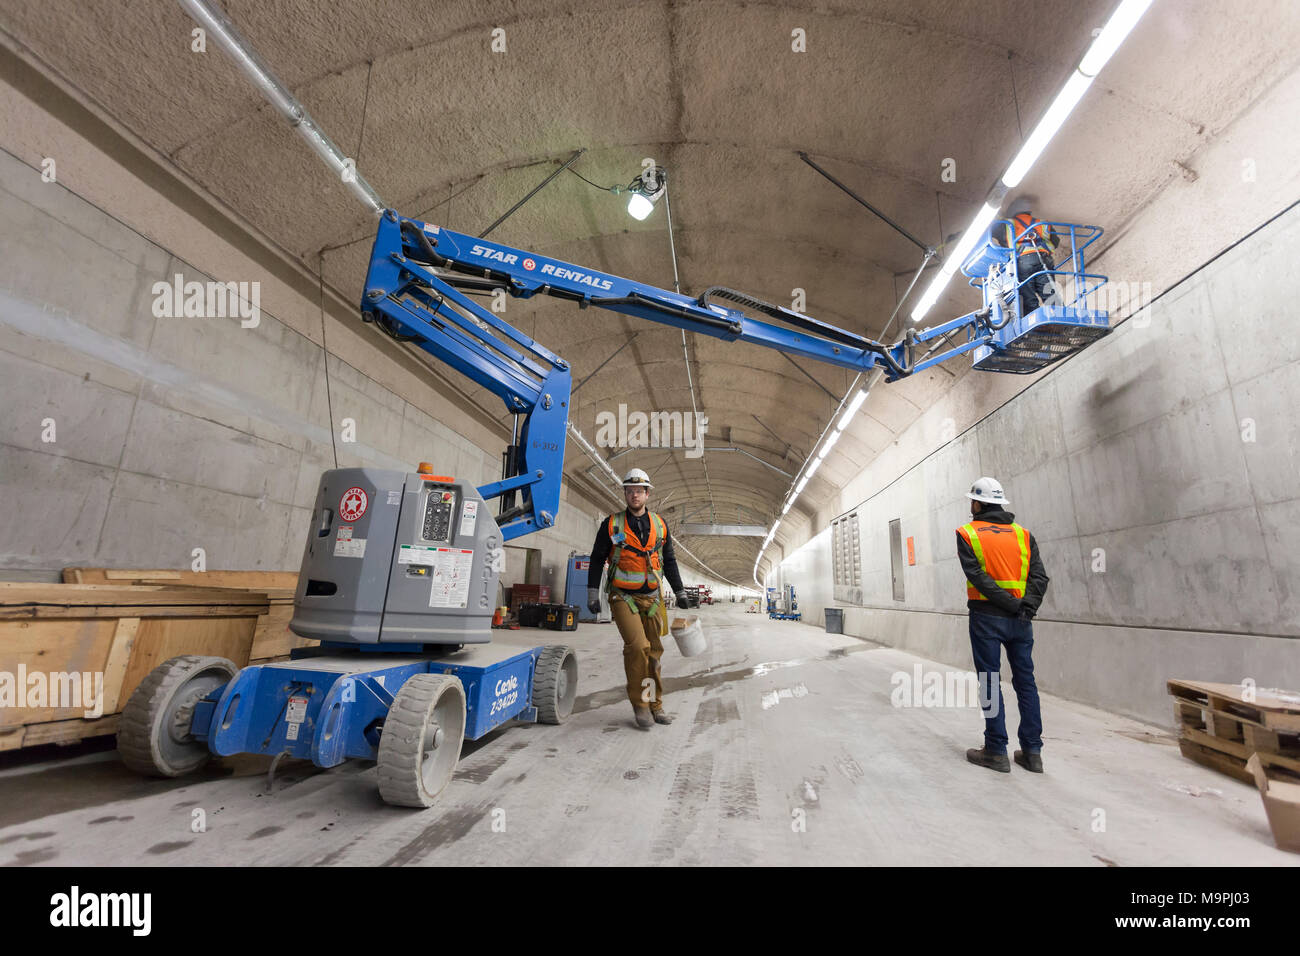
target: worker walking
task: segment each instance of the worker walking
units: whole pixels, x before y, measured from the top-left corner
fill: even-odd
[[[1056,293],[1056,287],[1049,272],[1054,269],[1056,252],[1060,244],[1060,237],[1052,227],[1035,218],[1030,211],[1031,204],[1022,196],[1014,201],[1009,210],[1010,224],[995,227],[992,237],[995,244],[1011,250],[1014,245],[1019,280],[1023,283],[1019,289],[1020,313],[1023,317],[1039,307],[1040,302],[1045,303]]]
[[[1032,620],[1042,602],[1049,581],[1032,535],[1005,509],[1008,504],[1001,484],[991,477],[979,477],[967,495],[971,502],[972,521],[957,530],[957,551],[967,582],[970,638],[985,720],[985,740],[983,748],[966,750],[970,762],[1002,772],[1010,772],[1000,674],[1001,652],[1005,646],[1020,713],[1018,736],[1021,747],[1013,756],[1017,764],[1034,773],[1042,773],[1041,713],[1031,654],[1033,645]]]
[[[600,578],[607,560],[610,567],[607,588],[612,616],[624,643],[624,662],[627,691],[638,727],[649,728],[653,723],[670,724],[673,718],[663,710],[663,692],[661,676],[662,638],[667,630],[667,615],[661,591],[661,578],[666,576],[680,606],[686,606],[686,594],[678,571],[669,531],[662,517],[646,508],[652,485],[646,471],[633,467],[622,480],[627,510],[607,517],[600,524],[592,551],[588,583],[588,608],[594,613],[600,612]]]

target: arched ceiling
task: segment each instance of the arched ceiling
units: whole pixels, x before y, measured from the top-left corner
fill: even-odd
[[[1054,3],[903,0],[769,2],[726,0],[454,0],[364,3],[353,0],[221,0],[227,15],[393,208],[460,231],[478,233],[581,146],[588,150],[573,168],[599,185],[626,184],[648,156],[669,170],[681,284],[689,294],[720,283],[784,305],[803,288],[809,314],[877,337],[921,258],[918,250],[799,160],[801,150],[928,244],[963,228],[1112,9],[1113,0]],[[173,1],[87,3],[82,0],[5,0],[2,25],[9,36],[278,245],[303,261],[349,302],[359,300],[374,223],[217,49],[190,51],[191,21]],[[1296,57],[1294,16],[1280,28],[1273,14],[1286,4],[1158,0],[1023,187],[1055,218],[1120,227],[1176,174],[1172,168],[1222,129]],[[850,372],[752,347],[688,335],[696,402],[709,419],[708,445],[743,449],[689,458],[681,449],[620,456],[618,466],[645,463],[668,506],[734,523],[777,515],[790,480],[750,456],[795,474],[851,381]],[[600,410],[689,411],[693,404],[678,330],[535,298],[509,302],[505,318],[570,361],[578,383],[637,333],[636,340],[587,380],[574,396],[573,421],[590,438]],[[672,269],[662,207],[643,223],[628,218],[622,201],[565,172],[495,231],[493,239],[669,288]],[[802,501],[825,501],[969,368],[960,360],[877,391],[812,482]],[[686,544],[722,576],[747,582],[759,541],[749,538],[696,536]],[[970,290],[955,282],[929,315],[933,323],[976,305]],[[570,445],[569,472],[579,477],[592,463]],[[806,35],[806,53],[791,50],[796,28]],[[491,52],[496,29],[504,30],[505,52]],[[941,177],[945,159],[955,160],[956,181]]]

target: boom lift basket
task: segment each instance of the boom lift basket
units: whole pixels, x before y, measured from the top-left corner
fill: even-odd
[[[1015,228],[1009,220],[994,221],[984,241],[962,267],[971,285],[981,289],[991,325],[996,328],[991,343],[973,349],[973,367],[979,370],[1028,375],[1081,350],[1109,333],[1108,312],[1089,308],[1089,297],[1106,283],[1107,277],[1086,272],[1084,250],[1103,234],[1099,227],[1060,222],[1035,223],[1015,235],[1009,247],[994,242],[992,238]],[[1060,266],[1040,260],[1045,267],[1021,276],[1017,258],[1012,251],[1028,231],[1039,224],[1053,229],[1062,239]],[[1052,300],[1025,314],[1021,314],[1020,291],[1029,282],[1043,275],[1049,276],[1057,291]]]

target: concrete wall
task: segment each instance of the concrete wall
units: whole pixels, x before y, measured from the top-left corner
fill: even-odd
[[[1293,533],[1300,520],[1300,329],[1292,313],[1300,292],[1300,276],[1291,264],[1300,242],[1300,207],[1294,207],[1170,290],[1104,339],[1060,367],[858,505],[863,563],[861,606],[846,611],[846,631],[969,668],[963,577],[956,557],[954,529],[968,519],[967,486],[979,474],[1001,479],[1018,519],[1033,531],[1052,581],[1035,629],[1040,686],[1050,692],[1165,724],[1173,722],[1163,682],[1170,677],[1232,682],[1252,677],[1260,687],[1300,685],[1300,550]],[[787,557],[781,571],[799,587],[805,615],[820,617],[831,578],[829,533],[823,532]],[[915,542],[917,564],[904,568],[905,601],[892,600],[888,522],[896,517]]]
[[[0,575],[7,578],[55,580],[63,566],[189,567],[194,548],[203,548],[208,568],[297,569],[320,472],[334,466],[330,421],[355,420],[355,442],[337,441],[338,464],[401,468],[429,459],[442,471],[481,484],[499,477],[499,449],[485,449],[467,437],[447,403],[403,395],[330,353],[327,400],[325,354],[320,345],[284,323],[264,302],[257,327],[243,328],[239,319],[155,317],[153,285],[179,274],[187,281],[213,279],[59,183],[43,183],[38,171],[5,152],[0,155],[0,362],[5,412],[0,418],[0,480],[9,514],[0,549]],[[542,579],[562,586],[568,552],[590,548],[598,506],[567,492],[556,528],[529,537],[528,545],[543,550]]]

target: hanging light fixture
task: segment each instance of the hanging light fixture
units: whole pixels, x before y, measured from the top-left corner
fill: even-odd
[[[665,170],[656,165],[647,168],[623,190],[630,193],[627,210],[632,217],[638,220],[644,220],[652,213],[655,203],[666,193],[667,175]]]

